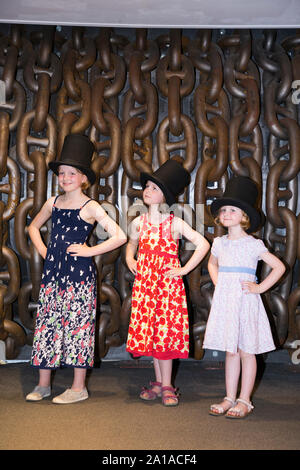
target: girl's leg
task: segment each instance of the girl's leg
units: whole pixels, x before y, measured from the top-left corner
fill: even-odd
[[[159,367],[161,375],[161,379],[162,387],[169,386],[173,386],[171,385],[172,367],[173,362],[170,358],[170,360],[158,360]]]
[[[225,371],[226,395],[234,400],[236,397],[238,384],[240,375],[241,367],[241,358],[239,352],[237,354],[226,352]]]
[[[154,358],[153,359],[155,374],[155,381],[161,384],[162,382],[162,376],[160,367],[158,359]],[[151,390],[156,393],[160,394],[161,390],[161,386],[157,385],[155,385],[151,387]]]
[[[240,351],[242,364],[242,374],[241,387],[240,398],[250,402],[252,393],[254,387],[256,376],[257,370],[257,366],[256,355],[247,353]]]
[[[38,386],[44,387],[48,387],[50,386],[51,374],[51,370],[49,369],[39,369],[39,381]]]
[[[143,388],[142,392],[140,394],[140,398],[147,401],[149,400],[153,400],[160,396],[161,396],[161,373],[158,361],[157,359],[153,358],[155,374],[155,382],[150,381],[150,387],[146,388]]]
[[[74,368],[74,374],[73,383],[71,389],[76,392],[78,392],[82,391],[85,387],[86,374],[87,370],[84,368]]]
[[[161,374],[162,389],[164,387],[169,387],[173,388],[171,383],[172,369],[173,362],[170,358],[170,360],[160,360],[158,361]],[[166,390],[162,392],[162,393],[164,400],[163,400],[165,405],[173,405],[175,401],[177,405],[178,399],[174,397],[174,391],[170,390]]]
[[[161,383],[162,387],[169,386],[173,386],[171,385],[172,365],[173,360],[159,360],[155,358],[153,358],[154,366],[155,371],[156,381]]]
[[[256,376],[257,371],[257,367],[256,356],[253,354],[246,353],[240,350],[241,359],[242,365],[242,373],[241,384],[240,399],[244,400],[249,403],[251,403],[251,395],[254,387]],[[244,414],[249,412],[247,405],[239,401],[232,411],[230,411],[230,415],[237,415]]]
[[[160,369],[159,360],[155,358],[153,358],[154,367],[155,373],[155,377],[157,382],[162,382],[161,370]]]
[[[155,372],[155,376],[156,382],[161,383],[162,383],[162,376],[160,367],[159,360],[155,358],[153,358],[154,368]],[[161,389],[161,386],[155,385],[157,386],[153,386],[152,389],[155,393],[160,393]]]
[[[240,353],[234,353],[226,352],[225,365],[225,376],[226,396],[234,402],[236,398],[237,390],[239,379],[241,366],[240,361],[241,363]],[[222,414],[233,406],[232,402],[225,400],[221,401],[223,402],[211,406],[211,410],[215,412],[215,414]]]

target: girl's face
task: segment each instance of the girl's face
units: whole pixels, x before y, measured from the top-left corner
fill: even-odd
[[[165,202],[164,194],[163,193],[159,187],[153,182],[149,180],[148,182],[147,180],[146,186],[143,192],[143,199],[145,203],[149,205],[152,204],[160,204],[164,202]]]
[[[244,213],[240,208],[233,206],[223,206],[219,211],[219,218],[220,222],[224,227],[228,228],[237,226],[241,224],[244,214]]]
[[[88,178],[84,174],[74,167],[66,165],[60,165],[58,175],[58,182],[60,186],[65,192],[69,192],[81,188],[82,184],[86,182]]]

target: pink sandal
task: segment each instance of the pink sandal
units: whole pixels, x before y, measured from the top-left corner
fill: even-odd
[[[161,397],[161,385],[163,385],[159,382],[150,382],[150,388],[143,387],[143,388],[140,394],[140,398],[146,401],[149,401],[154,400],[159,397]],[[153,388],[155,387],[159,387],[160,389],[160,391],[158,392],[154,391]]]
[[[162,395],[162,404],[165,406],[177,406],[178,404],[178,394],[175,388],[168,386],[164,386],[166,387],[162,387],[161,392],[162,392],[161,397]],[[163,394],[164,391],[169,391],[173,393],[166,395]],[[168,402],[168,400],[173,400],[170,402]]]

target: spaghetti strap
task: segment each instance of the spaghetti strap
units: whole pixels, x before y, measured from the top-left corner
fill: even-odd
[[[170,223],[169,228],[170,236],[171,234],[171,228],[172,222],[174,218],[174,214],[172,211],[169,216],[159,225],[159,231],[161,239],[163,237],[162,233],[163,229],[163,225],[164,227],[168,221]]]
[[[79,210],[81,210],[85,205],[91,201],[93,201],[93,199],[88,199],[80,208]]]
[[[55,198],[54,203],[53,201],[53,206],[51,207],[54,207],[59,196],[58,194]]]

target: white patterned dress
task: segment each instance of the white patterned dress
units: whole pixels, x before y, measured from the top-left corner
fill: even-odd
[[[63,366],[88,368],[93,366],[94,358],[94,348],[96,305],[96,268],[91,257],[72,256],[65,251],[69,245],[75,243],[85,243],[93,227],[79,216],[83,206],[78,209],[60,209],[55,206],[56,198],[53,205],[51,238],[47,248],[47,253],[41,282],[31,361],[32,366],[43,369],[53,369]]]
[[[247,353],[254,354],[264,353],[275,349],[269,322],[260,294],[245,293],[242,289],[241,281],[245,280],[254,282],[256,278],[255,274],[258,261],[263,253],[268,251],[263,242],[250,235],[245,236],[235,240],[228,240],[228,235],[215,238],[210,252],[218,259],[219,270],[210,312],[206,327],[203,348],[236,353],[239,349]]]

